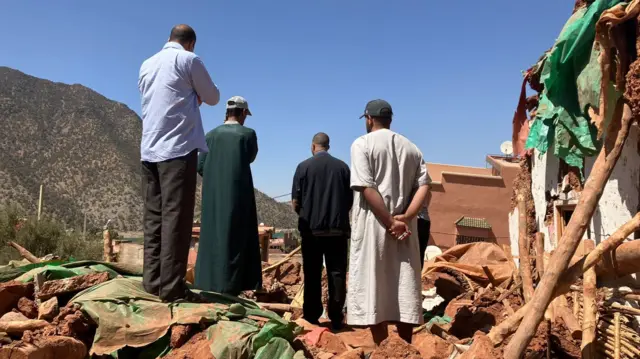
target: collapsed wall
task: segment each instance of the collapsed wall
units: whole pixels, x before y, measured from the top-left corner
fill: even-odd
[[[629,137],[623,148],[621,156],[614,169],[610,179],[607,183],[584,237],[592,239],[598,244],[603,241],[638,212],[640,204],[640,129],[637,125],[633,125],[630,130]],[[560,232],[562,209],[574,207],[579,200],[580,192],[569,188],[563,188],[563,182],[569,182],[563,178],[559,178],[561,163],[560,159],[552,155],[552,150],[543,154],[536,149],[532,155],[531,176],[531,190],[535,207],[536,223],[539,231],[545,235],[545,250],[550,251],[557,247]],[[511,247],[517,247],[518,236],[517,225],[517,210],[510,214],[509,222],[515,225],[510,231]],[[587,157],[585,161],[584,174],[585,178],[589,176],[596,157]]]

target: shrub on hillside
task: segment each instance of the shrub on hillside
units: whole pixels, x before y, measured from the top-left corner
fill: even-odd
[[[0,265],[21,258],[18,252],[7,245],[11,241],[18,243],[36,256],[40,257],[51,254],[67,259],[72,258],[80,260],[89,259],[97,260],[101,258],[103,250],[101,236],[93,234],[87,234],[87,240],[83,239],[82,234],[75,231],[66,231],[63,224],[47,218],[42,218],[38,222],[37,218],[21,216],[18,208],[10,205],[0,206]]]

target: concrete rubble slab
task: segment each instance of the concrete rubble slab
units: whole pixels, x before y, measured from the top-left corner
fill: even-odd
[[[40,288],[39,292],[36,295],[39,300],[46,300],[56,296],[79,292],[83,290],[105,282],[109,280],[109,275],[106,271],[105,272],[97,273],[79,276],[58,280],[53,280],[45,282]]]

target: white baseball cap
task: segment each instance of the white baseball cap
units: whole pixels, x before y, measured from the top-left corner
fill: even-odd
[[[243,97],[239,96],[234,96],[227,100],[226,109],[234,109],[238,108],[247,110],[247,114],[250,116],[252,115],[250,109],[249,111],[248,102]]]

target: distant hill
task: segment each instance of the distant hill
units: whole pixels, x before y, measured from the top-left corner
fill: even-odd
[[[136,113],[123,104],[113,101],[82,85],[70,85],[43,80],[6,67],[0,67],[0,160],[0,202],[12,202],[33,215],[36,211],[40,183],[44,185],[44,214],[63,221],[70,227],[81,228],[85,212],[88,223],[93,226],[101,226],[109,219],[113,219],[119,230],[141,230],[142,207],[139,150],[142,123]],[[288,207],[255,190],[260,221],[268,225],[284,228],[294,228],[296,221],[295,213]]]

